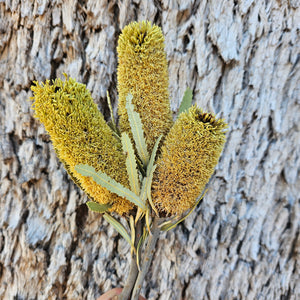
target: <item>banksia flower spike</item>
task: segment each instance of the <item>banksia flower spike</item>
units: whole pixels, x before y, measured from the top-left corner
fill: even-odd
[[[110,210],[122,214],[129,212],[133,208],[133,204],[127,200],[116,195],[99,185],[90,177],[83,176],[75,170],[75,166],[79,164],[87,164],[95,168],[95,170],[104,172],[117,181],[129,188],[125,163],[126,158],[122,152],[121,142],[115,137],[113,132],[104,120],[103,116],[98,110],[96,105],[93,101],[90,93],[84,84],[77,83],[74,79],[66,78],[65,82],[60,79],[56,79],[51,85],[48,79],[44,84],[36,82],[32,89],[34,93],[33,101],[34,99],[33,108],[35,111],[35,115],[44,125],[50,136],[59,159],[63,162],[69,173],[75,182],[80,185],[93,200],[102,204],[111,204],[112,206]]]
[[[200,194],[209,180],[219,159],[221,153],[225,142],[225,134],[224,130],[227,126],[223,119],[218,119],[211,114],[202,112],[199,108],[193,106],[186,112],[181,113],[168,134],[162,147],[161,153],[153,179],[152,188],[152,200],[158,211],[167,216],[180,215],[190,208],[194,206],[196,199]]]
[[[161,30],[158,26],[153,25],[149,22],[141,21],[143,22],[133,22],[124,28],[119,38],[117,50],[119,63],[118,68],[118,84],[119,100],[118,111],[121,131],[131,132],[126,109],[126,96],[130,93],[133,97],[132,102],[141,118],[148,150],[151,153],[153,147],[158,137],[167,133],[172,125],[172,116],[170,108],[168,86],[168,69],[165,50],[164,49],[164,38]]]

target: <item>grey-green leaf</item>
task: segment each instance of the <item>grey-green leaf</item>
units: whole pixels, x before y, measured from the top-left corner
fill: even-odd
[[[145,166],[147,165],[149,160],[149,156],[143,130],[143,128],[140,116],[134,109],[134,105],[132,103],[133,96],[129,93],[126,98],[126,107],[129,121],[133,137],[136,147],[138,154],[144,165]]]
[[[113,131],[117,134],[119,134],[118,129],[116,125],[115,119],[114,118],[113,111],[111,103],[111,99],[110,98],[108,90],[107,92],[107,102],[109,107],[111,119],[111,124],[110,126]]]
[[[125,197],[127,199],[131,202],[138,206],[143,210],[147,209],[146,208],[145,205],[141,199],[133,192],[125,187],[121,184],[117,182],[106,174],[102,172],[96,172],[94,168],[88,165],[77,165],[76,167],[75,165],[75,170],[79,173],[84,176],[88,176],[93,178],[95,182],[108,190],[113,193],[115,193],[121,197]]]
[[[116,220],[116,219],[109,215],[110,214],[105,213],[103,216],[107,222],[109,222],[122,236],[133,248],[135,246],[133,245],[130,237],[128,233],[122,224]]]
[[[144,177],[143,179],[141,191],[140,197],[144,203],[146,202],[147,198],[147,187],[148,177]]]
[[[121,138],[121,139],[123,150],[126,154],[127,155],[126,160],[126,166],[130,184],[131,190],[137,195],[139,195],[140,191],[139,176],[138,178],[137,166],[134,151],[133,146],[129,137],[127,133],[123,131]]]
[[[178,115],[179,115],[183,112],[190,108],[190,107],[192,103],[193,94],[191,89],[188,87],[185,92],[180,106],[179,108]]]
[[[85,204],[87,204],[88,208],[92,211],[100,213],[103,213],[107,211],[111,206],[110,204],[101,204],[96,202],[90,201],[89,201]]]
[[[151,170],[149,176],[147,176],[146,189],[147,197],[150,204],[152,208],[156,214],[158,216],[159,216],[158,212],[152,200],[151,194],[151,190],[153,175],[156,168],[156,165],[154,165]]]
[[[162,138],[162,135],[160,135],[156,141],[156,142],[153,148],[149,162],[147,168],[147,177],[149,176],[153,168],[154,163],[158,147],[160,142]]]

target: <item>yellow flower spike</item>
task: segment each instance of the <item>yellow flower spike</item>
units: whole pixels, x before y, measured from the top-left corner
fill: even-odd
[[[161,155],[157,163],[157,167],[154,173],[152,185],[152,201],[161,214],[168,216],[180,215],[192,207],[213,173],[218,161],[225,143],[225,129],[227,125],[222,119],[218,119],[213,115],[205,112],[193,105],[188,111],[181,113],[173,126],[167,136],[161,150]]]
[[[146,141],[149,153],[151,153],[156,140],[161,135],[165,135],[169,130],[173,123],[169,100],[168,83],[168,69],[165,50],[164,49],[164,38],[161,29],[157,26],[145,21],[140,22],[133,22],[124,28],[119,38],[117,50],[118,54],[118,85],[119,99],[118,112],[120,119],[120,123],[121,131],[131,132],[126,109],[126,97],[129,93],[133,95],[132,102],[141,118]]]
[[[64,163],[73,180],[82,187],[91,198],[101,204],[112,204],[110,210],[121,214],[129,212],[134,206],[131,202],[114,194],[97,184],[89,177],[85,177],[75,171],[74,167],[79,164],[87,164],[95,168],[95,170],[104,172],[118,182],[129,188],[129,185],[125,163],[126,158],[122,151],[121,142],[115,136],[113,132],[107,124],[98,109],[85,85],[77,82],[73,79],[66,76],[66,81],[57,79],[51,83],[48,79],[45,83],[35,82],[35,86],[30,87],[35,95],[31,98],[34,102],[32,106],[35,112],[35,117],[39,119],[44,125],[50,136],[59,159]]]

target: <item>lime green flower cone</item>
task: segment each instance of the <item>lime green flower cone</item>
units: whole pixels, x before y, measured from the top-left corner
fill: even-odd
[[[170,106],[168,87],[169,83],[168,78],[168,69],[165,50],[164,49],[164,38],[161,30],[158,26],[153,25],[149,22],[141,21],[143,22],[133,22],[124,28],[119,38],[117,50],[118,54],[118,85],[119,99],[118,112],[121,131],[131,132],[126,109],[126,97],[130,92],[133,96],[132,102],[141,118],[146,141],[149,153],[151,153],[153,147],[158,137],[167,133],[173,124]]]
[[[87,164],[95,168],[95,170],[104,172],[118,182],[127,187],[129,186],[125,162],[126,158],[122,151],[121,142],[115,137],[113,132],[107,124],[98,109],[85,85],[77,82],[73,79],[67,77],[65,82],[58,78],[51,84],[49,80],[44,83],[35,82],[35,86],[31,88],[34,94],[32,98],[35,115],[44,125],[51,138],[54,147],[59,158],[64,164],[72,178],[93,200],[102,204],[112,204],[110,211],[118,212],[121,215],[127,213],[133,208],[133,204],[127,200],[116,195],[96,183],[93,179],[81,175],[74,169],[77,164]]]
[[[152,183],[152,200],[157,209],[161,214],[169,216],[176,215],[180,215],[190,208],[194,206],[196,199],[204,189],[214,171],[225,143],[225,129],[227,126],[225,122],[208,113],[203,113],[201,109],[193,106],[186,112],[181,113],[173,126],[167,136],[161,150],[161,155],[158,160]]]

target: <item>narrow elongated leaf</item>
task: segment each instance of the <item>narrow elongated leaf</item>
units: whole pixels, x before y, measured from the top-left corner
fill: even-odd
[[[134,110],[134,106],[132,103],[133,96],[129,93],[126,98],[126,107],[129,121],[133,137],[136,147],[138,154],[144,165],[145,166],[147,165],[149,158],[149,156],[143,130],[141,119],[138,113]]]
[[[123,150],[127,155],[126,160],[126,166],[130,184],[131,190],[137,195],[139,195],[140,191],[139,179],[137,170],[137,166],[133,147],[130,139],[127,133],[123,131],[121,138],[121,139]]]
[[[90,201],[89,201],[85,204],[87,204],[88,208],[92,211],[100,213],[103,213],[107,211],[111,206],[110,204],[101,204],[96,202]]]
[[[136,160],[138,168],[139,172],[140,170],[140,174],[141,176],[139,177],[142,177],[146,176],[146,172],[144,168],[144,166],[140,159],[137,158]],[[142,181],[141,178],[140,178],[140,182]]]
[[[155,145],[154,146],[151,155],[147,168],[147,172],[146,173],[147,177],[145,177],[144,182],[143,188],[141,196],[142,200],[145,198],[146,199],[148,198],[149,203],[152,208],[158,217],[158,212],[153,203],[151,196],[151,188],[153,175],[156,167],[154,164],[155,159],[159,144],[161,140],[162,136],[162,134],[156,141]]]
[[[117,182],[106,174],[102,172],[96,172],[94,168],[88,165],[80,165],[82,164],[75,166],[75,170],[82,175],[92,177],[95,182],[105,188],[109,190],[110,192],[115,193],[121,197],[125,197],[127,199],[131,202],[138,206],[143,210],[147,209],[146,208],[146,207],[142,200],[133,192],[125,187],[121,184]]]
[[[111,106],[111,101],[108,90],[107,93],[107,102],[109,107],[111,119],[111,127],[116,134],[118,134],[119,133],[117,128],[113,113],[112,104]]]
[[[130,220],[131,236],[131,242],[133,246],[135,242],[135,232],[134,219],[132,215],[130,215]],[[134,247],[131,247],[131,256],[133,252],[134,251]]]
[[[159,225],[159,226],[161,229],[161,230],[165,231],[168,227],[173,225],[174,223],[175,220],[176,222],[176,217],[175,217],[170,220],[164,222]]]
[[[156,142],[153,148],[149,162],[147,168],[147,176],[149,176],[154,164],[155,159],[158,147],[161,140],[162,139],[162,135],[160,135],[156,141]]]
[[[70,167],[65,160],[62,159],[59,154],[56,148],[55,151],[59,159],[63,164],[68,174],[74,182],[80,189],[84,190],[79,180],[79,179],[74,176],[73,172],[71,172]],[[95,199],[85,190],[85,194],[87,194],[88,198],[94,202]]]
[[[185,92],[180,106],[179,108],[178,115],[183,112],[185,111],[191,106],[193,94],[192,95],[192,90],[188,87]]]
[[[156,165],[154,165],[151,170],[148,177],[147,176],[146,187],[146,191],[148,200],[152,208],[156,214],[158,217],[159,215],[157,209],[156,209],[154,204],[152,200],[151,193],[151,188],[153,176],[154,172],[156,168]]]
[[[107,222],[111,224],[122,236],[130,245],[130,246],[134,248],[134,245],[133,245],[130,237],[128,233],[122,224],[116,220],[116,219],[109,215],[110,214],[105,213],[103,216]]]
[[[205,194],[208,191],[206,190],[205,190],[201,197],[200,196],[198,200],[195,204],[186,215],[176,222],[177,223],[168,222],[162,226],[161,225],[161,230],[166,231],[167,231],[174,228],[180,223],[188,217],[193,211],[199,203],[203,198]]]
[[[144,177],[143,180],[141,192],[140,197],[144,204],[145,202],[146,204],[147,196],[147,177]]]

